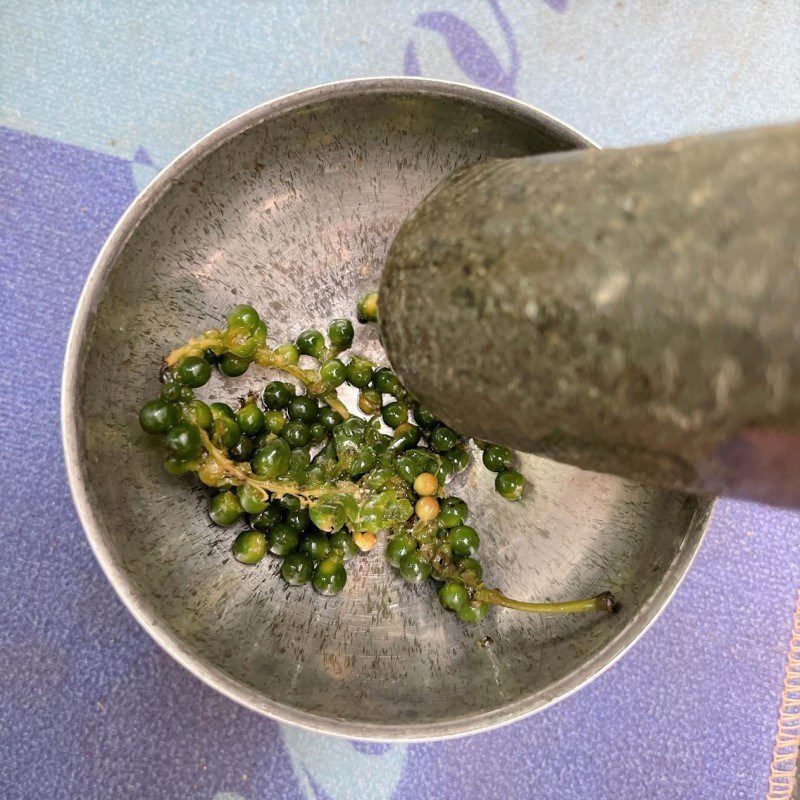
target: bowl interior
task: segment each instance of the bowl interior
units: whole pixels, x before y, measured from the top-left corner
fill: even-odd
[[[100,560],[142,623],[185,664],[222,690],[264,712],[333,732],[389,738],[457,733],[493,724],[543,705],[595,674],[651,618],[682,572],[699,536],[706,506],[676,493],[661,493],[528,456],[521,460],[530,491],[518,505],[502,500],[493,491],[492,474],[473,464],[454,483],[453,492],[467,500],[482,540],[481,553],[489,583],[522,598],[573,598],[611,589],[623,606],[614,616],[537,617],[496,609],[479,626],[466,626],[440,608],[432,586],[408,587],[382,559],[383,539],[373,552],[351,563],[346,590],[327,600],[307,588],[287,588],[269,557],[256,567],[242,567],[230,555],[235,530],[214,528],[206,516],[207,493],[190,479],[169,476],[162,468],[163,454],[137,426],[137,408],[158,392],[157,370],[162,355],[200,330],[216,325],[231,304],[252,301],[269,323],[271,342],[291,339],[303,328],[353,313],[358,293],[375,286],[391,238],[406,214],[434,184],[456,167],[478,159],[536,153],[580,145],[580,138],[553,122],[488,95],[482,101],[449,91],[416,88],[319,93],[309,99],[276,104],[232,127],[220,146],[199,146],[193,164],[139,202],[145,213],[127,239],[105,252],[73,335],[73,394],[65,400],[68,459],[79,507]],[[231,401],[266,382],[268,373],[254,367],[240,379],[214,378],[198,395]],[[353,351],[383,358],[374,326],[359,326]]]

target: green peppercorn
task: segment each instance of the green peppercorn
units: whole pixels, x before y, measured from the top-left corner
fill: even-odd
[[[279,357],[284,365],[297,365],[299,360],[300,353],[298,347],[293,343],[286,343],[279,346],[273,351],[275,355]]]
[[[290,460],[290,467],[287,476],[288,480],[300,486],[306,485],[307,470],[310,463],[310,455],[307,448],[301,447],[292,450]]]
[[[449,460],[453,467],[453,471],[456,473],[462,472],[469,465],[469,454],[465,448],[461,447],[457,447],[448,451],[444,454]]]
[[[430,472],[435,468],[436,462],[434,457],[427,451],[423,449],[410,449],[396,458],[393,465],[395,472],[408,483],[412,484],[419,475],[424,472]]]
[[[326,431],[332,432],[335,427],[343,422],[344,420],[341,414],[329,406],[325,405],[319,411],[317,419]]]
[[[165,469],[171,474],[176,475],[183,475],[197,470],[198,466],[198,461],[195,459],[187,459],[187,460],[171,457],[166,460],[164,465]]]
[[[511,452],[507,447],[491,444],[484,449],[482,458],[484,466],[491,471],[496,472],[500,472],[511,465],[513,457]]]
[[[460,557],[470,557],[478,548],[480,543],[479,536],[473,527],[461,524],[456,526],[451,529],[448,537],[448,542],[454,555]]]
[[[442,501],[439,515],[437,520],[440,525],[445,528],[452,528],[456,526],[461,525],[466,521],[469,511],[467,504],[459,498],[455,497],[447,497]]]
[[[197,460],[197,466],[196,473],[201,482],[210,487],[225,490],[232,489],[233,487],[226,477],[224,471],[212,457],[204,460]]]
[[[349,348],[352,344],[354,336],[354,329],[351,321],[343,318],[333,319],[329,326],[328,333],[328,337],[331,343],[337,350],[341,351]]]
[[[392,452],[401,452],[410,448],[416,447],[420,440],[420,429],[409,423],[402,423],[396,427],[391,441],[388,445],[388,449]]]
[[[241,432],[237,422],[225,416],[220,415],[213,420],[211,431],[213,440],[225,448],[233,448],[240,439]]]
[[[376,389],[364,389],[359,392],[358,401],[359,408],[363,413],[371,415],[377,413],[381,407],[381,395]]]
[[[331,534],[329,538],[330,547],[342,560],[346,561],[356,556],[359,552],[359,548],[355,543],[351,535],[343,530],[339,530]]]
[[[254,471],[258,476],[271,480],[279,479],[289,471],[291,454],[289,445],[283,439],[275,438],[259,448],[253,456],[251,464]]]
[[[213,423],[213,416],[210,407],[200,400],[192,400],[185,404],[185,414],[186,420],[196,425],[203,430],[211,430]]]
[[[193,471],[204,484],[222,490],[209,500],[209,515],[216,524],[232,525],[246,513],[251,527],[238,535],[233,545],[234,556],[243,563],[256,564],[268,550],[282,558],[280,572],[290,585],[310,582],[323,594],[337,594],[347,582],[344,562],[360,552],[346,524],[363,524],[363,532],[416,523],[413,536],[405,529],[391,536],[385,556],[411,585],[431,578],[441,584],[437,589],[442,606],[457,613],[464,622],[477,622],[488,612],[488,604],[480,602],[482,567],[472,556],[480,545],[478,533],[466,523],[469,510],[461,498],[440,498],[443,480],[469,466],[469,454],[460,435],[439,421],[404,388],[391,368],[374,369],[368,360],[353,355],[346,366],[336,355],[352,346],[355,331],[349,319],[334,319],[328,327],[329,348],[320,330],[305,329],[296,340],[269,351],[267,343],[268,327],[251,306],[241,305],[229,312],[227,329],[203,334],[220,343],[200,354],[185,357],[171,370],[161,370],[161,396],[140,410],[141,426],[150,433],[164,434],[170,455],[164,467],[175,475]],[[347,381],[359,390],[359,406],[371,419],[343,419],[342,415],[310,394],[299,396],[293,384],[272,380],[263,390],[265,413],[250,396],[235,414],[225,403],[206,404],[194,398],[193,390],[209,381],[212,363],[229,376],[242,375],[253,360],[266,367],[297,365],[301,354],[318,360],[319,378],[312,391],[319,396]],[[310,514],[298,495],[288,494],[275,501],[254,485],[232,486],[234,478],[203,449],[204,429],[232,460],[242,462],[243,474],[253,473],[267,480],[282,480],[286,488],[331,485],[332,494],[313,499]],[[524,477],[510,466],[514,455],[506,448],[477,441],[485,466],[496,473],[495,488],[503,497],[518,500],[524,492]],[[377,319],[377,293],[370,293],[359,302],[359,320]],[[364,492],[359,503],[339,481],[354,480]],[[311,370],[299,376],[306,385],[313,379]],[[394,430],[391,436],[382,433],[382,422]],[[419,446],[422,428],[428,443]],[[412,408],[417,426],[408,422]]]
[[[417,543],[409,533],[400,533],[391,537],[388,542],[385,556],[388,563],[395,567],[399,567],[401,562],[404,557],[411,553],[416,552],[417,548]]]
[[[178,423],[170,428],[165,435],[165,444],[173,457],[184,460],[193,458],[200,455],[202,449],[201,440],[196,426],[188,423]]]
[[[328,433],[324,426],[320,422],[312,423],[309,428],[310,441],[316,445],[323,443],[328,438]]]
[[[440,602],[443,607],[457,612],[469,602],[469,594],[464,584],[455,581],[451,581],[442,585],[438,593]]]
[[[302,507],[295,510],[287,511],[284,513],[283,518],[284,523],[293,527],[301,533],[309,527],[310,523],[310,519],[309,512],[307,508]]]
[[[293,527],[284,523],[278,523],[272,527],[268,535],[269,549],[271,553],[280,556],[284,556],[295,550],[299,542],[300,533]]]
[[[400,572],[405,581],[411,584],[417,584],[426,580],[430,577],[431,569],[430,563],[417,552],[411,552],[403,557],[400,561]]]
[[[229,328],[243,327],[250,331],[254,331],[261,321],[258,313],[252,306],[246,305],[239,305],[232,309],[226,316]]]
[[[256,404],[254,398],[250,398],[236,413],[236,420],[242,432],[247,435],[252,436],[258,435],[264,429],[264,414]]]
[[[211,366],[204,358],[197,356],[188,356],[181,361],[175,372],[176,380],[180,383],[193,388],[197,388],[206,384],[211,376]]]
[[[302,507],[302,503],[298,497],[290,494],[286,494],[274,501],[275,505],[280,509],[282,514],[297,511]]]
[[[254,530],[245,530],[238,535],[234,541],[232,549],[235,558],[240,562],[246,564],[256,564],[263,558],[267,551],[267,540],[264,533]]]
[[[176,406],[162,399],[156,399],[150,401],[143,406],[139,414],[140,425],[148,434],[163,435],[179,422],[180,412]]]
[[[467,557],[456,560],[456,566],[463,575],[467,576],[471,573],[477,583],[483,579],[483,569],[480,563],[472,557]]]
[[[280,437],[284,439],[291,448],[299,448],[305,446],[308,442],[310,438],[310,433],[309,428],[305,423],[297,421],[292,421],[283,427],[280,433]]]
[[[229,354],[251,362],[259,343],[253,336],[253,332],[243,326],[238,326],[225,330],[224,338],[225,345]]]
[[[455,466],[447,454],[444,453],[440,455],[438,463],[434,470],[434,474],[441,485],[444,485],[447,481],[455,472]]]
[[[294,395],[294,390],[292,386],[282,381],[275,380],[266,384],[262,394],[262,399],[266,408],[273,410],[277,410],[285,408],[289,403]]]
[[[525,483],[523,475],[519,471],[512,469],[505,469],[497,474],[495,481],[495,488],[498,493],[506,499],[514,501],[520,500],[524,492]]]
[[[485,617],[489,610],[489,603],[478,603],[476,604],[467,604],[461,607],[457,612],[460,620],[470,624],[479,622]]]
[[[321,561],[314,570],[312,583],[316,591],[324,595],[335,595],[342,591],[346,583],[346,571],[342,562],[337,556],[329,556]]]
[[[299,552],[290,552],[284,559],[281,566],[281,575],[286,582],[291,585],[302,585],[307,583],[311,580],[314,570],[314,566],[312,560],[306,554]]]
[[[313,329],[306,329],[299,334],[296,340],[296,344],[298,349],[301,354],[313,357],[319,359],[325,351],[325,343],[324,338],[320,331]]]
[[[355,454],[350,460],[348,470],[349,474],[354,477],[358,477],[369,471],[376,464],[376,457],[374,449],[367,446],[358,447]]]
[[[282,411],[274,410],[269,410],[264,415],[264,426],[268,434],[278,435],[286,423],[286,418]]]
[[[238,377],[246,372],[250,363],[249,359],[237,356],[230,353],[225,353],[222,357],[219,363],[219,370],[229,377]]]
[[[407,404],[402,401],[395,401],[385,405],[382,409],[382,417],[387,426],[392,428],[396,428],[400,425],[408,422],[409,409]]]
[[[252,438],[242,435],[236,443],[228,449],[229,456],[234,460],[238,462],[249,462],[254,453],[255,446]]]
[[[346,368],[346,378],[347,382],[356,387],[362,389],[368,386],[373,376],[373,366],[366,360],[357,356],[352,356]]]
[[[435,427],[430,435],[430,443],[432,448],[439,452],[445,452],[455,447],[458,442],[458,435],[451,429],[446,426],[440,425]]]
[[[275,504],[268,504],[262,511],[251,518],[251,526],[262,531],[269,531],[273,526],[281,521],[282,517],[281,511]]]
[[[213,496],[209,502],[209,515],[212,521],[217,525],[223,527],[227,527],[236,523],[241,517],[243,513],[243,509],[237,496],[234,492],[228,491],[223,491]]]
[[[288,414],[290,419],[308,423],[315,421],[319,411],[319,407],[317,401],[313,398],[307,395],[301,395],[291,399],[288,406]]]
[[[327,385],[333,388],[340,386],[345,381],[347,373],[347,369],[341,360],[334,358],[323,363],[320,369],[320,377]]]
[[[249,484],[238,486],[237,493],[241,506],[246,513],[257,516],[267,508],[268,504],[268,499],[263,491]]]
[[[265,347],[268,333],[268,328],[265,322],[261,320],[252,331],[251,338],[256,344],[256,349]]]
[[[415,420],[420,427],[424,429],[429,430],[439,425],[438,419],[429,411],[425,407],[418,403],[414,403],[413,412]]]
[[[220,402],[215,402],[210,404],[210,407],[213,419],[217,419],[219,417],[225,417],[235,422],[235,415],[231,407],[224,403]]]
[[[312,464],[308,469],[306,473],[306,480],[305,485],[309,487],[316,487],[322,485],[326,479],[326,473],[324,468],[318,464]]]
[[[319,531],[306,534],[301,540],[300,545],[300,551],[304,553],[316,563],[327,557],[331,549],[330,543],[328,537]]]
[[[179,383],[175,381],[168,381],[162,385],[161,392],[161,397],[164,401],[175,403],[181,401],[181,394],[184,387]]]
[[[384,367],[377,370],[373,373],[372,382],[373,387],[379,392],[383,394],[389,394],[395,396],[400,392],[400,382],[396,375],[389,369]]]

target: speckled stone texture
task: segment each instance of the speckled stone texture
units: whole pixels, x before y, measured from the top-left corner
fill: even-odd
[[[765,797],[799,574],[798,515],[730,501],[721,503],[691,571],[662,616],[626,657],[577,694],[524,722],[484,735],[439,744],[382,746],[355,744],[278,725],[237,705],[195,679],[157,646],[122,606],[92,555],[69,498],[57,433],[59,380],[68,325],[88,269],[115,221],[145,183],[176,154],[212,127],[267,98],[327,80],[404,71],[502,88],[569,121],[604,146],[656,141],[696,132],[797,118],[800,6],[792,0],[757,3],[582,3],[571,0],[503,0],[499,3],[414,0],[325,4],[295,0],[271,4],[184,2],[153,4],[103,2],[33,0],[4,7],[0,149],[0,324],[9,352],[29,353],[26,365],[7,359],[0,376],[0,416],[4,424],[0,478],[5,506],[0,531],[0,795],[11,800],[176,800],[258,800],[265,798],[352,800],[493,797],[509,800],[751,800]],[[495,10],[499,11],[518,53],[512,60]],[[43,485],[47,487],[32,504],[27,487]]]
[[[796,320],[800,299],[800,229],[796,199],[800,185],[800,125],[681,140],[662,145],[512,160],[468,167],[444,182],[409,216],[392,244],[381,284],[381,331],[391,361],[408,386],[437,414],[458,429],[488,440],[662,487],[738,495],[788,505],[800,503],[800,334]]]

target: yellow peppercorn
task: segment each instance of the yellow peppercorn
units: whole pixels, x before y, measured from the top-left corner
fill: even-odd
[[[415,512],[417,516],[421,521],[426,522],[431,521],[437,517],[440,509],[438,500],[434,497],[428,496],[419,498],[415,505]]]
[[[438,481],[436,476],[428,472],[423,472],[416,477],[413,484],[414,491],[420,496],[430,496],[435,495],[439,487]]]

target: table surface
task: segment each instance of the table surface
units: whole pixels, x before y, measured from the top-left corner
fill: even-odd
[[[665,613],[629,654],[586,688],[543,713],[497,731],[453,741],[420,745],[367,745],[342,741],[280,725],[249,712],[202,684],[164,654],[128,615],[94,561],[70,501],[58,437],[60,372],[68,327],[81,287],[101,243],[135,194],[179,151],[226,118],[279,94],[339,78],[407,73],[470,82],[514,95],[560,117],[605,146],[632,144],[690,133],[798,118],[800,110],[800,4],[795,0],[746,0],[581,2],[577,0],[360,0],[352,2],[95,2],[31,0],[0,4],[0,280],[3,301],[0,333],[15,355],[0,375],[0,415],[5,433],[0,461],[4,509],[0,525],[0,791],[3,798],[200,798],[212,800],[263,798],[536,798],[540,800],[674,798],[724,800],[788,797],[797,758],[792,736],[800,694],[782,691],[791,666],[799,670],[800,519],[793,513],[728,501],[721,502],[695,564]]]

